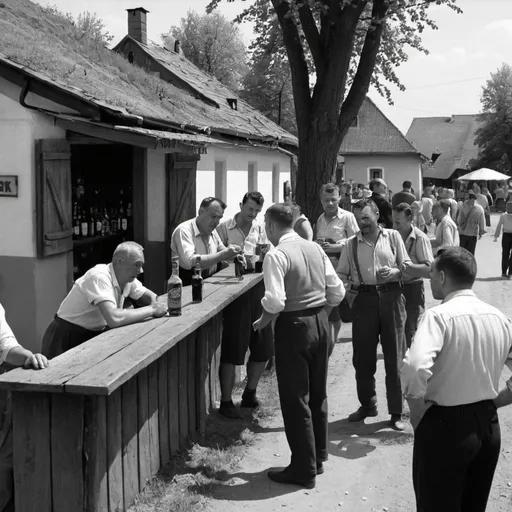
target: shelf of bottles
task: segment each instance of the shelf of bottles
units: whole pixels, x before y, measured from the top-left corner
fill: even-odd
[[[72,206],[73,224],[73,272],[75,280],[82,275],[90,268],[99,263],[108,263],[116,246],[121,242],[133,239],[133,225],[131,189],[116,188],[109,187],[108,193],[100,187],[88,186],[83,178],[79,178],[73,188],[73,202]]]

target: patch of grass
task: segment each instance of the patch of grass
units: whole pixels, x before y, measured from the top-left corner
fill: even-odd
[[[217,486],[226,482],[246,452],[247,448],[255,443],[259,424],[273,419],[279,409],[279,402],[276,390],[275,373],[272,369],[264,374],[258,387],[258,397],[262,404],[252,415],[252,421],[223,421],[214,413],[208,418],[206,435],[201,441],[197,440],[192,441],[186,453],[174,457],[171,465],[163,469],[160,474],[151,480],[144,491],[137,498],[129,512],[199,512],[206,509],[208,496],[213,495]],[[234,395],[239,397],[244,387],[243,383],[234,388]]]

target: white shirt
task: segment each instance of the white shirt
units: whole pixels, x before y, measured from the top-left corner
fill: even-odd
[[[15,337],[11,329],[6,320],[5,311],[2,305],[0,305],[0,365],[4,363],[9,352],[12,348],[20,346]]]
[[[289,261],[286,255],[279,249],[279,244],[267,253],[263,262],[263,268],[265,288],[265,294],[261,302],[264,309],[271,314],[276,314],[284,309],[287,296],[284,283],[284,277],[290,269]],[[326,288],[326,304],[335,308],[343,299],[345,295],[345,290],[343,284],[337,275],[327,256],[323,251],[319,251],[323,258],[325,270]],[[280,238],[279,243],[289,239],[302,239],[295,233],[289,233],[284,235]]]
[[[89,330],[100,331],[106,327],[107,323],[96,305],[102,302],[107,301],[111,302],[117,307],[122,309],[126,298],[129,297],[136,300],[142,297],[147,290],[138,279],[128,283],[121,289],[114,271],[112,264],[98,264],[89,270],[80,278],[75,281],[71,290],[61,304],[57,314],[60,318]]]
[[[338,207],[338,210],[335,216],[331,219],[327,218],[325,212],[318,217],[316,225],[316,238],[332,238],[336,244],[342,244],[347,239],[356,234],[359,230],[354,214]],[[329,255],[329,258],[335,268],[337,268],[339,258],[339,254]]]
[[[406,354],[401,371],[402,387],[404,394],[412,398],[422,398],[442,406],[453,406],[467,404],[494,398],[498,395],[500,376],[512,345],[512,323],[496,308],[478,299],[471,290],[460,290],[447,296],[441,304],[427,311],[422,318],[410,348]],[[507,384],[512,390],[512,378]]]
[[[434,259],[430,242],[428,236],[415,226],[413,226],[411,231],[404,243],[408,254],[413,264],[426,264],[431,265]],[[422,279],[414,276],[405,275],[403,278],[403,283],[408,283],[421,280]]]
[[[246,258],[250,257],[254,263],[259,259],[259,255],[256,255],[256,247],[258,243],[269,243],[266,236],[265,227],[256,220],[253,220],[247,236],[245,234],[235,221],[238,214],[234,216],[220,223],[216,229],[216,231],[220,238],[224,246],[233,245],[237,245],[241,247]]]
[[[452,246],[459,246],[459,235],[457,225],[449,215],[445,215],[441,221],[437,226],[435,232],[435,239],[440,244],[436,249],[436,253],[439,249]]]
[[[172,255],[179,255],[179,265],[184,269],[190,270],[196,265],[196,255],[216,254],[226,248],[215,230],[207,238],[202,236],[197,225],[196,218],[185,221],[177,226],[171,237],[171,247]],[[209,268],[210,275],[216,272],[217,265],[216,264]]]

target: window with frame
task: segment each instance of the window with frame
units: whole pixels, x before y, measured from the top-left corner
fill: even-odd
[[[383,169],[381,168],[369,168],[368,172],[369,176],[369,181],[376,179],[383,179]]]

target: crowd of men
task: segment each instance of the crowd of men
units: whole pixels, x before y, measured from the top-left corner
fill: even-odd
[[[482,191],[470,190],[462,201],[456,202],[453,190],[425,188],[421,198],[416,197],[409,181],[403,182],[403,190],[390,197],[386,182],[375,178],[359,196],[347,201],[347,188],[325,183],[319,194],[323,213],[311,223],[293,202],[275,204],[266,209],[264,225],[258,218],[264,206],[264,197],[256,190],[243,195],[238,214],[224,219],[225,202],[212,196],[202,200],[196,217],[180,224],[171,236],[171,252],[179,261],[179,272],[184,285],[190,285],[194,266],[199,263],[204,277],[208,277],[240,255],[248,272],[256,266],[258,244],[272,244],[263,261],[263,281],[224,310],[220,373],[221,397],[219,413],[232,420],[242,416],[232,399],[236,366],[244,364],[248,349],[247,379],[240,406],[251,409],[258,407],[257,386],[269,360],[275,356],[276,373],[285,431],[291,452],[291,463],[282,471],[268,471],[270,480],[313,488],[328,456],[327,371],[329,358],[343,322],[352,322],[353,362],[359,408],[347,417],[355,423],[378,414],[375,378],[379,342],[384,356],[386,395],[391,428],[403,431],[404,396],[408,399],[415,436],[413,456],[413,480],[419,512],[484,511],[499,453],[499,425],[495,408],[512,403],[512,378],[504,390],[499,390],[499,376],[512,347],[512,324],[496,309],[479,301],[471,290],[476,276],[475,247],[486,230],[486,207],[481,198]],[[50,360],[106,330],[166,314],[166,306],[137,279],[144,265],[143,247],[133,241],[118,245],[110,264],[98,264],[75,282],[44,335],[41,354],[33,354],[19,346],[0,307],[0,363],[37,369],[46,369]],[[0,415],[0,511],[13,510],[12,481],[12,427],[9,413]],[[507,202],[495,233],[496,241],[503,230],[502,276],[509,278],[512,271],[512,202]],[[429,277],[434,297],[444,302],[426,312],[424,279]],[[127,299],[136,302],[139,308],[125,309]]]

